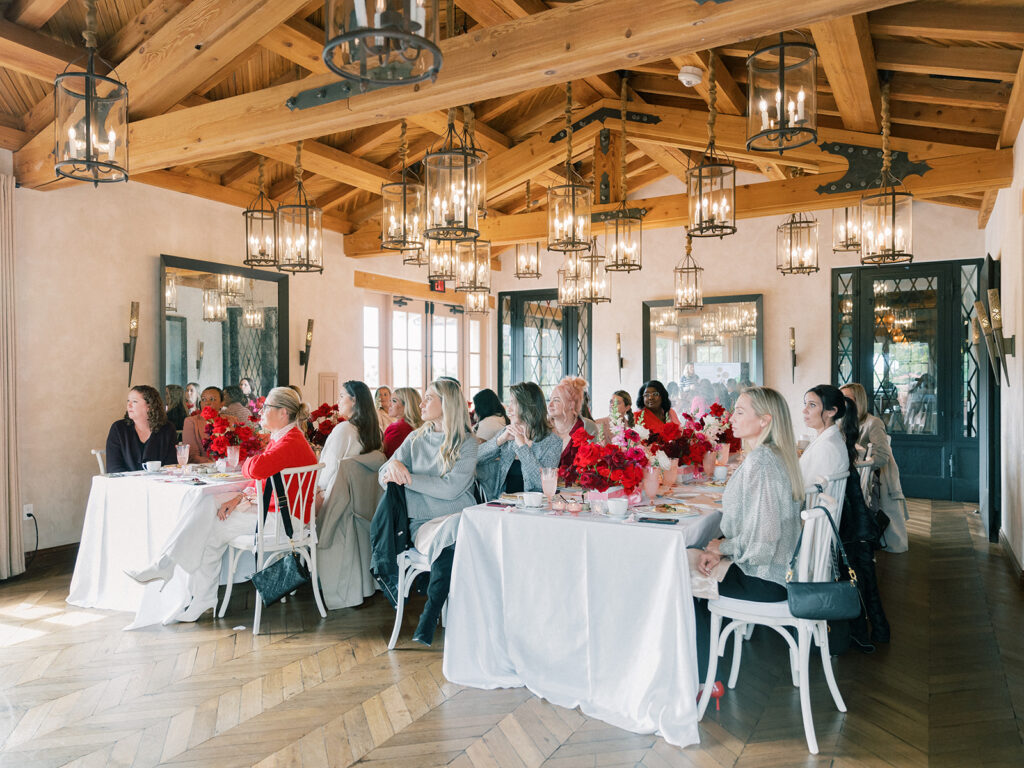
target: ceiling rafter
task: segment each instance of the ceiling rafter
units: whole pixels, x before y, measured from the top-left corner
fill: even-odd
[[[1019,7],[970,5],[952,5],[947,2],[936,2],[926,0],[871,12],[868,18],[871,33],[904,37],[927,38],[945,40],[966,40],[978,42],[1024,45],[1024,16]]]
[[[67,64],[83,56],[85,48],[77,48],[66,44],[40,33],[4,19],[0,19],[0,66],[13,70],[37,79],[50,82],[66,68]]]
[[[37,30],[44,26],[65,4],[68,0],[13,0],[7,11],[7,18],[16,24],[31,30]]]
[[[880,110],[880,90],[873,46],[866,13],[829,20],[810,26],[810,30],[845,127],[850,130],[877,132],[881,129]]]
[[[1011,81],[1016,74],[1022,51],[1014,49],[1000,49],[978,46],[940,47],[924,43],[890,40],[877,40],[875,47],[875,58],[878,69],[929,75],[938,75],[1006,81]]]

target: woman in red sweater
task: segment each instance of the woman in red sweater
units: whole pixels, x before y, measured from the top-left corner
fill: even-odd
[[[394,452],[398,449],[410,433],[422,425],[420,410],[421,399],[418,392],[412,388],[403,387],[396,389],[392,395],[388,416],[394,420],[384,429],[383,448],[386,457],[390,458]]]
[[[262,453],[246,459],[242,467],[243,474],[256,481],[245,492],[204,496],[203,500],[181,518],[157,563],[141,571],[127,574],[140,583],[169,579],[177,566],[189,574],[190,603],[175,619],[179,621],[195,621],[205,612],[216,606],[222,559],[229,542],[237,536],[255,532],[257,523],[258,494],[262,494],[265,480],[284,469],[315,465],[317,460],[304,435],[303,426],[309,415],[308,409],[291,389],[277,386],[268,394],[261,415],[261,426],[271,431],[270,443]],[[288,488],[289,506],[292,515],[308,522],[310,509],[297,509],[301,492],[296,485]],[[303,481],[309,485],[315,481],[311,472]],[[276,498],[271,505],[271,515],[276,508]],[[305,498],[312,499],[313,493],[305,493]]]

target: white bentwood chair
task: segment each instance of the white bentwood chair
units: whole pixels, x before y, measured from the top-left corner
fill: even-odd
[[[257,495],[257,529],[255,537],[251,534],[239,535],[228,544],[229,562],[228,582],[218,615],[224,617],[232,594],[235,571],[241,554],[248,551],[254,554],[256,570],[261,570],[294,550],[299,554],[309,570],[315,599],[321,617],[325,619],[327,615],[320,591],[318,576],[315,495],[317,477],[324,464],[285,469],[281,473],[285,493],[289,501],[294,535],[289,539],[280,520],[276,505],[265,521],[262,493]],[[253,635],[259,634],[263,604],[262,598],[257,590],[256,596]],[[309,522],[302,522],[307,513]]]
[[[809,674],[811,642],[819,647],[824,673],[837,709],[845,713],[846,707],[836,683],[830,657],[827,622],[794,618],[790,612],[786,601],[766,603],[723,597],[708,602],[711,615],[709,664],[698,708],[698,719],[702,719],[707,708],[717,671],[718,657],[723,655],[730,635],[734,635],[734,656],[728,687],[734,689],[739,671],[743,632],[749,626],[758,624],[770,627],[783,637],[788,646],[793,685],[799,688],[804,731],[810,754],[817,754],[818,750],[810,704]],[[830,581],[833,577],[832,551],[835,536],[821,508],[816,506],[800,512],[804,523],[801,534],[802,542],[796,566],[795,581]],[[830,509],[837,501],[824,494],[818,494],[820,504]],[[723,632],[723,619],[730,620]],[[796,629],[795,640],[789,628]]]
[[[91,453],[96,459],[99,467],[100,475],[106,475],[105,459],[106,453],[105,449],[92,449]]]
[[[397,559],[399,577],[397,586],[398,602],[393,630],[388,645],[388,650],[393,650],[397,642],[402,624],[404,612],[404,606],[416,576],[424,572],[429,573],[431,569],[431,564],[423,553],[414,548],[410,548],[398,554]],[[442,607],[441,623],[446,627],[447,605],[447,599]]]

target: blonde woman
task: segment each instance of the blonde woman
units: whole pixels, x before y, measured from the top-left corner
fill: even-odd
[[[430,384],[420,406],[423,425],[410,434],[379,472],[379,481],[386,493],[374,516],[371,534],[373,542],[373,566],[383,592],[393,605],[398,605],[396,553],[413,541],[420,526],[432,519],[457,512],[476,503],[472,492],[478,455],[478,444],[469,427],[469,417],[461,387],[452,379],[438,379]],[[426,605],[413,639],[421,644],[430,645],[442,607],[447,596],[454,550],[452,546],[443,550],[432,564]],[[408,519],[408,538],[402,528],[401,511],[402,503],[395,496],[403,497]]]
[[[778,392],[762,386],[746,389],[738,398],[731,421],[735,436],[742,439],[748,455],[729,481],[723,494],[721,527],[725,538],[710,541],[698,561],[698,570],[709,575],[724,556],[733,561],[719,584],[719,595],[760,602],[786,601],[785,575],[801,531],[799,511],[804,497],[804,485],[798,462],[788,406]],[[706,601],[695,598],[698,662],[702,671],[708,664],[710,617]]]
[[[386,457],[390,458],[398,448],[413,431],[421,426],[423,422],[420,413],[421,398],[418,392],[412,388],[405,387],[396,389],[392,395],[391,404],[388,415],[394,421],[384,430],[383,445],[383,450]]]
[[[389,414],[392,398],[392,393],[389,387],[385,386],[379,386],[375,392],[374,398],[378,413],[378,420],[382,433],[393,421]]]

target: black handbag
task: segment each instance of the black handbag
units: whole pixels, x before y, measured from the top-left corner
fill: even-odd
[[[254,574],[251,578],[265,606],[269,606],[312,580],[310,574],[300,554],[293,549]],[[265,483],[263,498],[263,512],[265,517],[269,506],[272,492],[276,492],[278,509],[280,513],[284,530],[290,540],[293,535],[293,528],[282,477],[279,472]]]
[[[850,566],[838,532],[829,512],[824,506],[819,506],[828,520],[835,534],[835,540],[843,565],[849,573],[850,581],[804,582],[792,582],[793,573],[802,542],[802,534],[794,552],[786,578],[787,600],[790,613],[797,618],[812,620],[846,620],[856,618],[861,612],[856,574]]]

